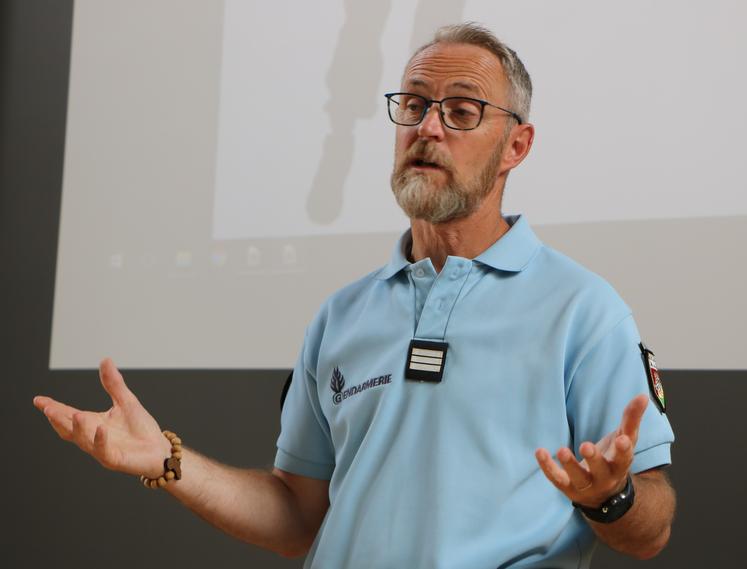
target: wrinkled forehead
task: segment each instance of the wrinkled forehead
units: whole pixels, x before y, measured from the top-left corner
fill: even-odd
[[[478,46],[464,44],[440,43],[426,48],[412,57],[405,69],[402,80],[402,87],[404,91],[424,92],[434,98],[446,96],[461,95],[490,100],[502,100],[506,93],[506,80],[499,58],[486,49]]]

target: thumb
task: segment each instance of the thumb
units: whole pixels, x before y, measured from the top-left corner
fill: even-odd
[[[111,358],[106,358],[100,362],[99,371],[99,375],[102,386],[109,395],[115,404],[122,406],[137,400],[133,393],[129,389],[126,385],[123,377],[114,364]]]

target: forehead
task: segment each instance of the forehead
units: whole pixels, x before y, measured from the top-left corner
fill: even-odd
[[[432,91],[442,90],[451,94],[456,91],[462,94],[483,98],[497,98],[505,93],[505,78],[499,58],[486,49],[475,45],[442,43],[428,47],[413,57],[405,70],[402,85],[404,89],[417,88],[425,88],[432,92],[431,96],[440,96]]]

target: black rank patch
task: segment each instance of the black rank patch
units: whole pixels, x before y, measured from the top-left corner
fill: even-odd
[[[429,382],[439,382],[442,380],[448,343],[426,340],[413,339],[410,343],[405,372],[405,378],[411,380]]]
[[[655,359],[654,354],[642,341],[639,345],[647,374],[650,389],[654,400],[662,412],[666,413],[666,400],[662,382],[660,377]]]

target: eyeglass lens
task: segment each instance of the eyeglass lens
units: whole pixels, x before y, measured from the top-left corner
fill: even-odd
[[[441,110],[444,122],[449,127],[457,129],[473,129],[480,123],[482,112],[482,105],[474,100],[456,97],[449,97],[441,103]],[[393,122],[406,126],[412,126],[421,122],[427,110],[429,100],[417,95],[399,94],[389,98],[389,112]]]

